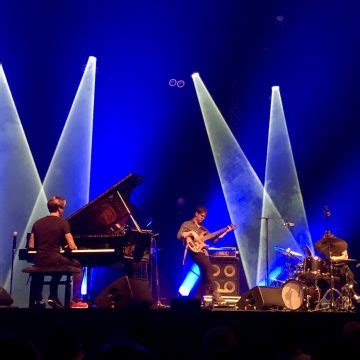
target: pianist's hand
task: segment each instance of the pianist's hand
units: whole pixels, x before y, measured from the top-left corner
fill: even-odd
[[[75,243],[71,233],[67,233],[66,235],[65,233],[65,238],[67,242],[67,243],[69,246],[70,250],[77,250],[77,247]]]

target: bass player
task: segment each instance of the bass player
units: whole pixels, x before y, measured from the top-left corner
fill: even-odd
[[[200,270],[200,285],[197,292],[197,297],[202,298],[203,295],[212,294],[214,302],[219,303],[225,302],[224,300],[216,289],[213,277],[213,270],[207,250],[206,251],[207,246],[204,241],[204,239],[209,239],[215,242],[221,238],[228,232],[234,228],[233,224],[212,234],[209,233],[208,229],[203,226],[202,224],[207,214],[207,209],[202,206],[198,206],[195,211],[194,217],[191,220],[183,222],[178,232],[177,237],[179,240],[183,240],[185,246],[185,252],[188,251],[191,258],[198,266]]]

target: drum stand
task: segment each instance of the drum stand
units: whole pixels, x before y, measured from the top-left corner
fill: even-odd
[[[330,265],[329,270],[330,268],[330,288],[326,291],[316,307],[316,310],[321,310],[321,308],[325,300],[328,305],[328,307],[323,310],[327,309],[331,311],[345,310],[344,307],[345,300],[344,297],[341,292],[334,287],[334,278],[333,263],[331,260],[332,254],[331,247],[330,243],[331,239],[329,235],[329,231],[328,229],[326,233],[327,234],[326,236],[328,240],[328,250]],[[338,296],[335,303],[335,292]],[[328,300],[327,296],[330,296],[330,299]],[[341,307],[339,309],[339,307],[341,303]]]
[[[340,266],[346,266],[346,263],[351,259],[346,259],[338,254],[344,254],[344,250],[348,249],[345,241],[336,237],[330,233],[329,226],[329,218],[331,214],[327,206],[324,206],[324,210],[326,229],[323,238],[316,242],[315,245],[316,249],[327,256],[329,261],[330,281],[330,287],[322,297],[316,307],[316,310],[341,311],[349,311],[354,309],[352,301],[352,297],[354,297],[353,282],[350,278],[350,270],[345,268],[340,269],[339,277],[340,281],[340,285],[342,285],[345,279],[345,285],[343,285],[340,291],[335,288],[335,278],[334,269],[336,262],[334,261],[333,250],[340,263],[336,263]],[[320,279],[326,279],[322,272]],[[343,261],[344,265],[341,265],[341,261]]]
[[[290,255],[288,255],[287,258],[287,262],[285,264],[287,275],[287,280],[289,280],[292,276],[293,274],[292,273],[290,259]]]
[[[354,285],[354,281],[349,280],[349,276],[347,272],[346,274],[346,282],[344,286],[343,286],[341,290],[342,294],[342,300],[341,309],[345,311],[350,311],[355,309],[352,299],[356,293],[355,294]]]
[[[334,293],[338,294],[341,299],[342,297],[341,293],[338,290],[334,288],[333,265],[331,260],[332,254],[331,247],[330,243],[331,239],[329,235],[330,234],[329,225],[329,218],[331,214],[326,205],[324,208],[326,235],[325,237],[327,240],[328,251],[330,264],[330,288],[328,289],[320,300],[317,306],[316,305],[316,310],[319,310],[322,304],[326,300],[327,304],[329,305],[328,309],[331,311],[337,310],[335,308]],[[327,299],[328,295],[330,295],[330,300]]]
[[[331,261],[330,263],[330,287],[324,294],[316,307],[316,310],[328,310],[332,311],[345,310],[344,307],[345,299],[341,292],[334,287],[333,265]],[[322,307],[322,306],[324,303],[328,305],[327,309]],[[339,295],[335,302],[335,294]],[[338,306],[341,304],[341,307]]]
[[[290,254],[286,254],[286,259],[287,259],[284,266],[283,266],[281,271],[279,275],[278,275],[276,279],[272,279],[270,280],[275,281],[283,284],[287,281],[292,278],[291,264],[290,259],[291,255]],[[284,281],[279,280],[278,278],[282,276],[284,274],[286,274],[286,280]]]

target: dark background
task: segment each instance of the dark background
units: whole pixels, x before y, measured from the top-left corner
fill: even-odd
[[[139,222],[145,223],[152,218],[151,228],[160,233],[160,271],[163,296],[174,296],[185,273],[180,265],[182,249],[175,237],[181,222],[191,217],[195,206],[200,203],[207,205],[210,211],[206,224],[214,230],[227,224],[229,220],[213,158],[190,74],[198,71],[230,127],[261,180],[264,176],[271,90],[271,86],[279,85],[311,233],[315,242],[324,232],[323,206],[328,205],[332,213],[330,227],[334,234],[348,241],[350,257],[360,258],[358,208],[360,199],[358,190],[359,160],[358,124],[359,120],[359,31],[358,8],[355,1],[216,1],[212,0],[182,1],[31,1],[1,1],[0,44],[0,57],[41,178],[45,176],[89,55],[97,57],[97,68],[90,198],[94,198],[130,172],[139,173],[146,181],[134,192],[133,203],[137,205]],[[168,82],[172,78],[185,80],[184,88],[169,87]],[[236,239],[229,235],[222,244],[233,245]]]

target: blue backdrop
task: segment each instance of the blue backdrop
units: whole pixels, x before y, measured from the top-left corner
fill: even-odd
[[[153,218],[152,228],[160,234],[160,279],[164,295],[174,296],[184,275],[181,265],[182,248],[175,238],[179,224],[191,216],[194,207],[201,202],[211,210],[206,226],[212,229],[220,228],[228,222],[227,212],[196,96],[190,77],[192,72],[199,71],[214,99],[260,178],[264,178],[271,86],[279,84],[300,183],[313,239],[320,238],[324,230],[322,206],[328,205],[332,213],[330,226],[334,233],[349,243],[351,257],[360,258],[360,249],[356,239],[360,230],[357,209],[360,198],[358,190],[359,162],[358,120],[360,113],[358,94],[360,35],[355,0],[349,8],[340,1],[280,1],[270,2],[201,0],[197,1],[102,1],[69,1],[55,2],[15,0],[1,3],[2,20],[0,24],[0,60],[4,66],[14,99],[41,177],[45,175],[69,110],[88,56],[93,55],[98,58],[96,85],[90,199],[95,197],[130,172],[135,172],[143,176],[145,181],[134,194],[133,201],[137,207],[140,222]],[[172,78],[185,80],[184,88],[169,87],[168,82]],[[234,236],[228,236],[222,243],[235,244]]]

